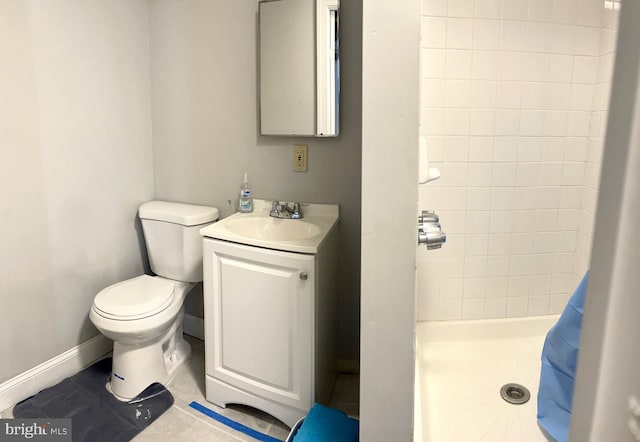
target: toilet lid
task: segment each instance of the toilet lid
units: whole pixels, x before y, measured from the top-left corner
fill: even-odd
[[[146,275],[124,281],[108,287],[99,292],[94,299],[94,307],[102,312],[112,316],[127,318],[146,316],[150,316],[163,310],[170,304],[173,299],[174,283],[167,280]]]

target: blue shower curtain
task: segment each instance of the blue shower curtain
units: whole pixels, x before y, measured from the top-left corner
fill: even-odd
[[[587,272],[567,304],[558,321],[547,334],[544,345],[541,358],[542,364],[540,383],[538,394],[538,424],[547,434],[559,442],[566,442],[568,438],[574,385],[582,322],[584,301],[588,276]]]

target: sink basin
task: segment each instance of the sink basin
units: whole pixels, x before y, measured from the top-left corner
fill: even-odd
[[[200,230],[201,236],[248,245],[301,253],[317,253],[320,246],[339,220],[339,209],[338,205],[320,204],[310,204],[304,206],[304,219],[282,219],[270,217],[271,201],[254,199],[254,212],[248,214],[236,213]]]
[[[302,220],[281,219],[261,216],[237,218],[227,222],[226,227],[231,232],[247,237],[264,240],[281,241],[292,241],[310,238],[318,235],[322,233],[322,229],[318,226],[309,222]]]

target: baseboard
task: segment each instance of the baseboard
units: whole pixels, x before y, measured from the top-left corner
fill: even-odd
[[[188,335],[192,336],[201,340],[204,340],[204,319],[190,314],[185,314],[183,322],[183,332]]]
[[[73,375],[111,351],[113,347],[113,342],[100,334],[51,359],[0,384],[0,410],[4,410],[46,388],[54,385],[66,378]]]

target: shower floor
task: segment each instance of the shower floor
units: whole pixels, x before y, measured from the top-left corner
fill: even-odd
[[[557,320],[558,316],[469,321],[425,322],[418,323],[416,332],[417,348],[416,373],[416,441],[433,442],[547,442],[537,425],[536,416],[536,403],[540,370],[540,357],[544,339],[548,331]],[[520,405],[509,404],[500,397],[500,389],[506,383],[518,383],[528,388],[532,397],[527,403]]]

